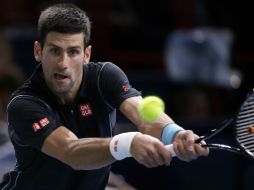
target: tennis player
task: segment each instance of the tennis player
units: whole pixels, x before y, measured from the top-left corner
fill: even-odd
[[[107,182],[111,163],[131,156],[138,162],[148,167],[153,167],[170,164],[171,158],[170,152],[165,148],[165,144],[174,143],[175,152],[180,159],[187,161],[195,159],[199,156],[208,155],[208,150],[194,143],[196,136],[192,131],[184,129],[175,124],[170,117],[164,114],[155,122],[147,123],[141,119],[136,108],[142,101],[141,93],[132,87],[123,71],[113,63],[105,62],[94,63],[90,62],[91,48],[89,44],[90,34],[90,22],[84,11],[71,4],[56,4],[42,11],[38,21],[39,40],[34,42],[34,55],[39,64],[30,78],[19,88],[15,91],[7,108],[8,113],[9,133],[16,152],[17,164],[14,170],[6,174],[0,186],[1,190],[36,190],[89,190],[104,189]],[[119,110],[138,127],[139,132],[130,132],[117,135],[112,138],[112,128],[115,122],[115,109]]]

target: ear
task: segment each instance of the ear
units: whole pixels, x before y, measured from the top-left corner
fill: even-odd
[[[37,62],[40,62],[41,60],[41,53],[42,49],[41,51],[41,46],[39,42],[37,41],[35,41],[34,44],[34,56]]]
[[[85,50],[84,61],[85,64],[89,63],[91,55],[91,50],[92,48],[90,44]]]

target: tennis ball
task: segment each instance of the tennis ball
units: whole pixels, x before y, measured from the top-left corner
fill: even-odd
[[[140,115],[144,120],[149,122],[154,121],[159,118],[162,112],[164,112],[165,107],[164,103],[162,99],[156,96],[148,96],[144,98],[142,103],[138,106],[138,111]]]

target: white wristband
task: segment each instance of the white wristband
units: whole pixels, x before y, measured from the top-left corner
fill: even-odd
[[[121,160],[128,157],[131,157],[130,149],[133,138],[138,134],[140,134],[140,132],[129,132],[125,133],[119,134],[115,136],[114,136],[110,142],[110,151],[113,157],[117,160]]]

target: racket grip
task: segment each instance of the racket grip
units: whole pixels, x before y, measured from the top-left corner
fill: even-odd
[[[173,144],[170,144],[165,146],[170,152],[172,157],[176,157],[176,154],[173,147]]]

